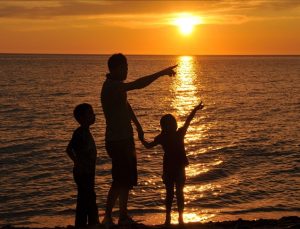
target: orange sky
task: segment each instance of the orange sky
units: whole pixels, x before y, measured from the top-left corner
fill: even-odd
[[[164,54],[187,55],[223,54],[300,54],[300,0],[253,0],[249,1],[231,0],[178,1],[117,1],[113,0],[99,1],[84,0],[44,1],[9,0],[0,2],[0,53],[71,53],[94,54],[109,54],[117,52],[122,52],[126,54]],[[201,18],[202,23],[195,26],[191,34],[184,36],[173,22],[183,13]]]

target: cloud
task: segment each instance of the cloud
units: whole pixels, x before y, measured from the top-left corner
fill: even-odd
[[[280,11],[282,15],[278,15],[279,19],[285,16],[294,17],[286,11],[296,10],[296,17],[299,13],[300,1],[288,0],[256,0],[242,1],[238,0],[182,1],[114,1],[110,0],[102,1],[83,0],[45,1],[38,1],[12,0],[2,2],[0,6],[0,21],[2,17],[2,23],[8,19],[25,21],[32,20],[37,22],[54,20],[62,22],[66,21],[70,24],[72,19],[74,26],[78,26],[83,27],[92,23],[96,25],[129,27],[129,28],[152,27],[164,26],[168,24],[179,14],[183,12],[190,12],[203,18],[204,24],[239,24],[254,20],[261,20],[271,18],[276,18],[276,14]],[[264,13],[268,10],[268,14]]]
[[[233,0],[215,0],[209,1],[205,0],[201,1],[140,1],[112,1],[107,0],[103,1],[81,0],[75,0],[71,1],[67,0],[59,1],[21,1],[11,0],[2,2],[0,9],[0,17],[33,18],[47,18],[65,16],[80,16],[92,15],[133,14],[139,15],[144,14],[156,14],[169,13],[181,11],[214,12],[229,12],[264,9],[283,10],[300,7],[300,1],[290,0],[251,0],[247,1]]]

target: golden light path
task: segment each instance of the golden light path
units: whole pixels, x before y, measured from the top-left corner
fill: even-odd
[[[194,57],[190,56],[180,56],[178,59],[177,75],[175,81],[173,81],[172,89],[175,94],[175,98],[172,105],[177,111],[177,115],[181,117],[186,115],[191,109],[195,105],[196,105],[199,100],[196,95],[197,91],[197,87],[195,85],[196,76],[194,64]],[[178,122],[179,126],[183,123]]]
[[[178,59],[177,76],[172,86],[172,90],[174,94],[174,99],[172,103],[173,108],[175,108],[178,121],[178,127],[182,126],[188,114],[190,113],[194,106],[198,104],[201,100],[198,86],[196,68],[196,58],[192,56],[180,56]],[[210,183],[203,184],[195,184],[187,182],[184,192],[185,194],[185,202],[187,204],[193,201],[197,201],[205,195],[204,193],[212,195],[218,195],[219,185],[214,185]],[[209,127],[199,121],[201,110],[194,118],[185,138],[185,144],[199,144],[202,135]],[[185,222],[209,221],[216,214],[213,214],[204,209],[198,208],[194,208],[185,210],[184,217]],[[186,169],[187,178],[195,177],[208,172],[215,166],[221,164],[221,159],[207,164],[201,163],[191,163]],[[206,149],[193,152],[187,152],[188,156],[201,154],[206,152]],[[177,223],[178,215],[176,214],[172,214],[172,223]]]

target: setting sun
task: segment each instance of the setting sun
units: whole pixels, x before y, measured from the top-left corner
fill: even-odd
[[[203,22],[201,18],[199,17],[188,14],[184,14],[175,19],[173,22],[174,25],[178,26],[178,27],[180,31],[183,35],[188,35],[192,33],[194,28],[194,26],[201,24]]]

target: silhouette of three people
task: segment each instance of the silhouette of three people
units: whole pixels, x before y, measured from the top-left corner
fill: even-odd
[[[105,147],[112,163],[112,183],[107,196],[105,214],[102,223],[108,228],[113,226],[112,211],[117,199],[119,199],[119,225],[130,225],[136,223],[128,214],[127,206],[130,189],[137,185],[137,163],[133,133],[131,122],[134,123],[140,140],[145,147],[151,148],[159,144],[162,145],[164,151],[163,168],[163,179],[166,189],[166,217],[165,224],[170,224],[171,216],[171,208],[174,195],[174,185],[176,188],[177,202],[179,214],[179,223],[183,223],[184,196],[183,191],[185,180],[185,168],[188,164],[188,160],[185,153],[184,144],[184,137],[188,127],[197,110],[204,108],[202,102],[194,108],[181,128],[177,129],[177,123],[175,118],[170,114],[164,115],[160,122],[162,130],[160,134],[151,142],[147,142],[144,138],[144,132],[132,108],[127,99],[127,92],[133,90],[145,88],[159,78],[166,75],[173,76],[176,74],[174,70],[178,65],[172,66],[150,75],[145,76],[131,82],[126,82],[128,71],[127,59],[122,53],[111,55],[108,61],[108,67],[109,71],[102,86],[101,95],[101,103],[106,122],[105,141]],[[74,111],[74,116],[80,125],[74,132],[67,149],[67,154],[74,163],[73,173],[75,182],[77,185],[77,201],[75,223],[75,227],[81,227],[87,224],[92,225],[99,224],[98,210],[96,203],[96,197],[94,189],[96,152],[96,148],[94,140],[88,128],[95,122],[95,116],[91,105],[87,104],[79,104]]]

